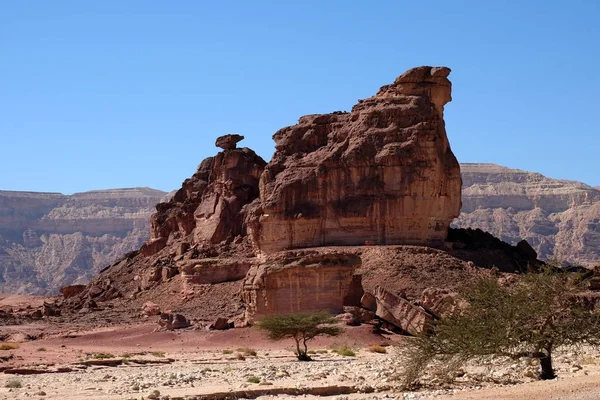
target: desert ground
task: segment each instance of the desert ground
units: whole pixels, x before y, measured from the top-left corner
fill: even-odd
[[[488,364],[474,363],[465,367],[464,375],[451,385],[436,381],[435,373],[427,375],[430,385],[416,392],[402,392],[398,378],[402,369],[402,360],[397,346],[405,337],[391,333],[374,334],[371,326],[344,327],[343,335],[333,338],[318,338],[309,344],[315,352],[313,362],[300,362],[295,359],[292,340],[272,342],[260,331],[253,327],[216,331],[190,328],[176,331],[158,331],[154,321],[100,327],[72,324],[57,324],[45,320],[29,324],[0,327],[6,345],[14,349],[0,350],[0,356],[10,359],[0,365],[4,371],[0,376],[0,399],[44,398],[49,399],[176,399],[274,398],[389,399],[556,399],[583,400],[600,398],[600,352],[590,349],[559,353],[555,361],[559,379],[542,382],[534,379],[535,366],[523,361],[491,360]],[[335,352],[345,348],[353,350],[355,356],[341,355]],[[386,353],[370,352],[373,345],[385,347]]]

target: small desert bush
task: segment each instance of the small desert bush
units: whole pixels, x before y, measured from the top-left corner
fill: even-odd
[[[17,349],[21,346],[20,345],[19,343],[5,343],[1,345],[0,346],[0,350],[12,350]]]
[[[46,348],[42,347],[41,347],[36,350],[39,352],[43,352],[47,351]]]
[[[245,356],[253,356],[253,357],[257,356],[257,351],[251,348],[243,347],[245,348],[238,348],[236,351],[243,354]]]
[[[375,353],[383,354],[387,353],[387,349],[385,347],[378,345],[373,345],[369,347],[369,351]]]
[[[255,376],[250,376],[252,377],[248,377],[247,382],[251,383],[255,383],[256,384],[260,383],[261,379],[259,377]]]
[[[163,351],[154,351],[150,353],[152,354],[151,355],[158,358],[162,358],[166,356],[164,355],[167,354]]]
[[[94,353],[96,354],[92,354],[91,358],[96,359],[100,359],[98,360],[105,359],[109,359],[114,358],[116,357],[112,354],[108,353]]]
[[[356,352],[347,345],[344,345],[340,347],[336,347],[331,351],[341,356],[348,357],[354,357],[356,356]]]
[[[304,312],[292,314],[273,315],[264,318],[257,323],[258,328],[268,332],[268,337],[272,340],[281,340],[287,338],[293,338],[296,344],[296,354],[299,361],[310,361],[311,359],[308,353],[307,342],[318,336],[336,336],[341,333],[341,329],[335,325],[337,321],[332,316],[328,311],[314,311],[312,312]]]
[[[23,386],[21,380],[16,378],[14,378],[8,380],[5,385],[6,388],[20,388]]]
[[[239,361],[244,361],[246,359],[244,355],[241,353],[237,353],[236,355],[236,359],[241,360]]]
[[[222,354],[227,355],[233,354],[233,350],[229,349],[226,349],[222,351]]]

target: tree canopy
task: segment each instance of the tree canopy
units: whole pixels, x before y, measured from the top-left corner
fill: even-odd
[[[526,273],[504,281],[492,276],[479,278],[465,285],[458,293],[467,305],[452,315],[435,322],[430,333],[416,338],[409,343],[406,384],[414,383],[424,368],[435,358],[463,362],[469,359],[485,356],[506,356],[514,358],[528,357],[540,360],[540,379],[553,379],[555,375],[552,364],[552,352],[558,347],[588,344],[596,346],[600,344],[600,314],[585,303],[579,295],[581,288],[578,274],[557,272],[550,270]]]
[[[268,332],[268,337],[272,340],[281,340],[287,338],[293,338],[296,344],[296,353],[299,360],[304,361],[309,361],[307,342],[318,336],[337,336],[342,330],[338,327],[332,325],[337,322],[328,311],[316,311],[312,312],[303,312],[292,314],[273,315],[262,318],[257,324],[259,328]]]

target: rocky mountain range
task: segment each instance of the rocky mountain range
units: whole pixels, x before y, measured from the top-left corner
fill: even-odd
[[[55,294],[61,286],[87,282],[101,269],[128,252],[138,249],[149,237],[149,223],[156,203],[166,198],[167,193],[149,188],[137,188],[85,192],[69,196],[56,193],[44,193],[0,191],[0,292],[36,294]],[[538,253],[541,259],[556,259],[574,264],[591,265],[600,262],[600,188],[589,186],[579,182],[552,179],[536,173],[489,164],[475,164],[460,164],[463,181],[461,213],[451,226],[479,228],[511,244],[525,238]]]
[[[560,262],[590,266],[600,261],[600,190],[580,182],[548,178],[540,174],[491,164],[461,164],[461,172],[463,180],[461,215],[452,224],[456,227],[480,228],[513,245],[523,238],[528,241],[542,259],[554,259]]]
[[[156,204],[168,194],[151,188],[135,188],[94,191],[72,194],[0,191],[0,292],[36,294],[56,294],[61,286],[80,283],[86,283],[104,267],[127,252],[137,249],[148,237],[148,222]]]

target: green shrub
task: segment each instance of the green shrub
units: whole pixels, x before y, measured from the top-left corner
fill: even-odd
[[[250,376],[252,377],[248,377],[247,382],[251,383],[255,383],[256,384],[260,383],[261,379],[259,377],[255,376]]]
[[[261,329],[267,331],[270,339],[275,340],[281,340],[285,338],[293,338],[296,344],[296,354],[299,361],[310,361],[311,359],[308,353],[307,342],[318,336],[336,336],[340,334],[341,330],[338,326],[332,326],[337,322],[328,311],[316,311],[314,312],[305,312],[292,314],[276,315],[266,317],[259,321],[257,325]]]
[[[112,354],[108,353],[96,353],[92,355],[91,358],[96,359],[100,359],[98,360],[105,359],[111,359],[116,357]]]
[[[540,361],[540,379],[553,379],[555,375],[552,364],[552,353],[556,348],[584,345],[600,346],[600,313],[587,305],[579,295],[585,288],[574,275],[553,267],[540,271],[524,273],[512,282],[500,281],[497,277],[489,276],[476,278],[459,289],[459,296],[465,305],[461,310],[434,323],[431,332],[406,341],[402,349],[404,353],[404,383],[407,388],[418,384],[418,378],[432,361],[436,360],[456,371],[465,361],[493,356],[506,356],[514,359],[527,358]]]
[[[5,385],[6,388],[20,388],[23,386],[21,380],[16,378],[12,378],[7,381]]]

